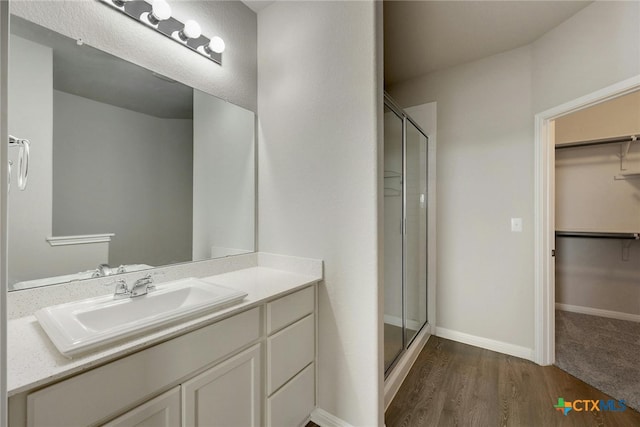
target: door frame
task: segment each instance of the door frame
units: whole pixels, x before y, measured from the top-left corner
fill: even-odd
[[[552,253],[555,249],[555,163],[554,120],[560,117],[630,93],[640,89],[640,74],[545,111],[535,115],[535,146],[534,207],[535,213],[534,269],[534,301],[535,305],[534,334],[535,338],[534,351],[534,361],[541,365],[549,365],[555,363],[555,264]]]

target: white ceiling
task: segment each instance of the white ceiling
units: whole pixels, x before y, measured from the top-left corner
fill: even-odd
[[[591,3],[592,1],[493,1],[486,0],[468,1],[384,1],[384,38],[385,84],[390,85],[435,71],[478,59],[529,44]]]

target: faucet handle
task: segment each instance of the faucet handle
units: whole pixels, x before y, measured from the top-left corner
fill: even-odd
[[[156,289],[156,286],[154,282],[154,277],[159,274],[157,273],[150,273],[146,275],[145,278],[148,282],[147,287],[147,292],[152,291]]]
[[[149,273],[144,277],[148,277],[151,282],[152,283],[148,286],[150,290],[152,290],[156,288],[155,281],[155,279],[159,277],[160,276],[165,276],[166,272],[159,271],[157,272],[153,272]]]
[[[147,289],[151,290],[151,289],[155,288],[154,281],[154,275],[150,273],[148,273],[141,279],[147,283]]]
[[[136,282],[145,283],[153,283],[153,277],[151,273],[147,273],[149,274],[145,274],[143,277],[139,278]]]
[[[128,288],[128,286],[125,280],[123,279],[117,279],[115,282],[114,299],[124,298],[130,296],[130,292]],[[113,284],[113,282],[110,283]]]

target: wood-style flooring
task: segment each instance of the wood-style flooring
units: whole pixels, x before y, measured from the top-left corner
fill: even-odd
[[[569,401],[580,400],[610,400],[609,396],[553,366],[542,367],[526,360],[436,337],[431,337],[385,414],[386,427],[451,426],[611,426],[640,426],[640,414],[631,409],[621,412],[597,411],[571,411],[565,416],[554,408],[559,398]]]

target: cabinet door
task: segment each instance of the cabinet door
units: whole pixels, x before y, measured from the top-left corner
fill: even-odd
[[[104,425],[104,427],[174,427],[179,425],[181,420],[180,411],[180,386],[175,388],[133,409],[112,421]]]
[[[185,426],[203,427],[207,426],[226,427],[249,427],[261,425],[261,345],[257,344],[243,352],[219,364],[186,382],[182,386],[183,418]]]

